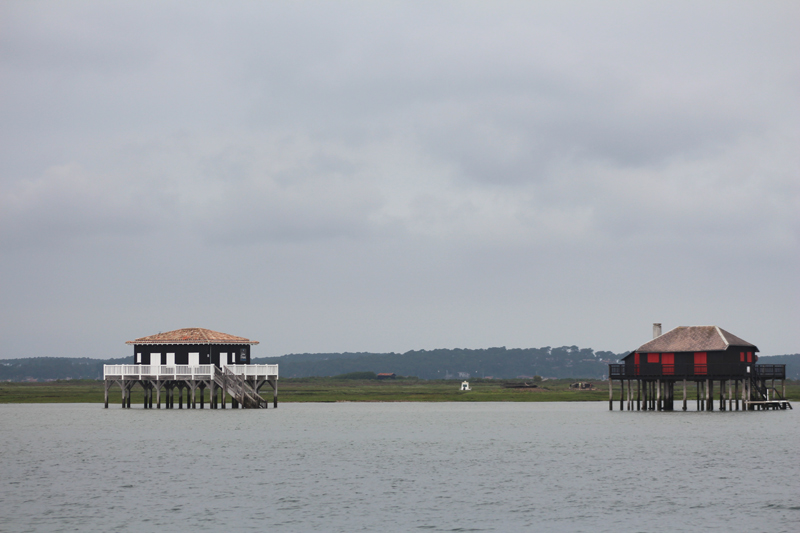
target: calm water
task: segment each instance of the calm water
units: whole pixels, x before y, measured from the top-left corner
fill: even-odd
[[[594,531],[716,530],[721,531],[800,531],[800,467],[798,463],[799,416],[796,411],[740,413],[664,413],[608,412],[606,402],[578,404],[548,403],[467,403],[283,404],[276,410],[125,410],[84,404],[0,405],[0,531],[206,530],[349,531],[519,531],[527,530]]]

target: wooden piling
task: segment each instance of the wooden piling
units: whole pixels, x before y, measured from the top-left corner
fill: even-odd
[[[701,410],[700,405],[700,383],[699,381],[695,381],[696,387],[696,410],[699,411]]]
[[[731,380],[727,380],[728,388],[727,392],[728,402],[728,409],[729,411],[733,411],[733,391],[732,389],[733,385]]]
[[[662,382],[660,379],[656,380],[656,410],[661,412],[662,408],[662,390],[661,384],[662,386]]]
[[[685,377],[683,380],[683,396],[682,409],[683,411],[687,411],[687,381]]]
[[[609,375],[609,410],[613,412],[613,381],[611,377]]]
[[[641,380],[637,378],[636,382],[637,382],[636,403],[636,410],[640,412],[641,400]]]

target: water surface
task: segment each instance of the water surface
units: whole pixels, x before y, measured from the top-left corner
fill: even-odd
[[[605,402],[585,403],[377,403],[285,404],[270,410],[127,410],[90,404],[0,404],[0,530],[14,531],[205,530],[352,531],[515,531],[548,529],[554,531],[731,531],[797,531],[800,520],[800,470],[797,459],[799,418],[794,411],[762,412],[609,412]]]

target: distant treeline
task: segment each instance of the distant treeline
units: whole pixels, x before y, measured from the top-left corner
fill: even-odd
[[[254,358],[253,362],[264,364],[280,364],[280,376],[289,377],[333,376],[355,372],[394,373],[403,376],[414,376],[424,379],[463,379],[480,377],[505,378],[532,377],[536,375],[555,378],[582,378],[601,379],[607,372],[607,363],[624,355],[573,346],[556,348],[546,347],[541,348],[509,349],[502,347],[483,349],[451,349],[419,350],[402,353],[352,353],[294,354],[270,358]]]
[[[280,364],[280,377],[291,377],[334,376],[356,372],[393,373],[403,376],[414,376],[424,379],[458,379],[491,377],[498,379],[506,379],[530,377],[603,379],[608,373],[608,363],[616,361],[628,354],[605,351],[596,352],[588,348],[581,349],[575,346],[557,348],[545,347],[541,348],[509,349],[503,347],[483,349],[444,349],[411,351],[404,353],[354,353],[294,354],[270,358],[253,358],[255,364]],[[765,364],[787,364],[787,378],[800,380],[800,354],[765,356],[759,358],[759,362]]]
[[[0,360],[0,381],[42,381],[72,379],[103,379],[103,364],[133,364],[133,355],[128,357],[107,360],[85,358],[46,357],[24,358]]]
[[[424,379],[462,379],[492,377],[498,379],[527,378],[533,377],[602,379],[607,373],[607,363],[616,361],[625,355],[574,346],[556,348],[546,347],[541,348],[509,349],[502,347],[483,349],[453,349],[419,350],[402,353],[345,353],[291,354],[280,357],[253,358],[252,362],[258,364],[280,364],[280,377],[328,377],[357,372],[392,373],[402,376],[414,376]],[[42,381],[64,379],[103,379],[103,364],[133,364],[133,356],[114,359],[106,359],[43,357],[0,360],[0,381]],[[787,378],[800,379],[800,354],[759,357],[759,364],[787,364]]]

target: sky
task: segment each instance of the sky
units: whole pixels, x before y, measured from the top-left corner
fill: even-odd
[[[231,2],[123,1],[112,2],[1,2],[0,7],[0,358],[51,356],[110,358],[131,355],[127,340],[184,327],[202,327],[258,340],[254,357],[311,352],[404,352],[411,349],[570,346],[625,353],[650,340],[653,326],[717,325],[759,346],[762,356],[800,352],[800,35],[798,2],[569,2]]]

